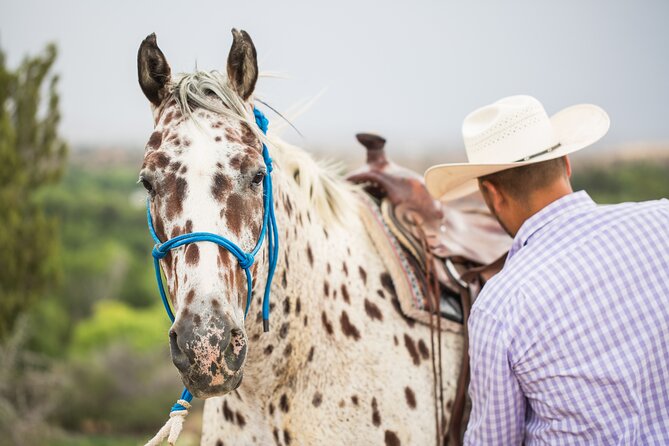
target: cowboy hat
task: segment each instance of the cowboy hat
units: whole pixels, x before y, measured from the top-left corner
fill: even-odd
[[[525,95],[518,95],[504,98],[490,105],[485,106],[469,114],[463,122],[462,130],[468,162],[462,163],[441,164],[430,167],[425,173],[425,180],[428,191],[436,198],[447,201],[459,198],[479,188],[476,178],[504,170],[557,158],[574,152],[593,144],[607,133],[610,123],[607,113],[598,106],[587,104],[575,105],[562,110],[549,118],[541,103],[535,98]]]

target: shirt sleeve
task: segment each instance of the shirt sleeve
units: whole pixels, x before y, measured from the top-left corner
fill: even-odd
[[[504,325],[493,316],[475,308],[469,319],[469,328],[471,377],[469,392],[472,402],[472,409],[464,441],[465,445],[519,445],[523,442],[526,404],[525,398],[510,364],[508,355],[510,340]]]

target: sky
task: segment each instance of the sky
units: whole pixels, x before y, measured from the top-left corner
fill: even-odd
[[[137,83],[136,54],[141,40],[153,31],[174,72],[225,68],[233,27],[247,30],[255,42],[261,71],[281,73],[286,79],[261,78],[256,92],[281,112],[312,97],[319,99],[294,122],[303,136],[288,132],[287,138],[305,147],[354,148],[354,134],[364,130],[378,133],[403,150],[462,150],[460,127],[464,117],[473,110],[510,94],[530,94],[541,100],[550,115],[572,104],[588,102],[602,106],[611,115],[612,129],[599,145],[611,146],[640,141],[669,142],[669,4],[666,0],[454,1],[389,1],[341,0],[329,3],[312,0],[194,1],[0,0],[0,46],[7,54],[10,66],[15,67],[25,55],[41,51],[49,40],[57,43],[60,51],[55,70],[61,77],[62,134],[74,145],[143,147],[151,132],[150,108]]]

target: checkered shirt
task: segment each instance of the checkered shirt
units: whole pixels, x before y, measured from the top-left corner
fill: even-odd
[[[487,283],[473,307],[469,321],[471,373],[470,393],[473,407],[465,439],[466,445],[669,445],[669,200],[597,206],[583,190],[560,198],[526,220],[515,237],[503,270]]]

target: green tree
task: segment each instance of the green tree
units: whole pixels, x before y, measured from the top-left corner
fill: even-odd
[[[57,53],[55,45],[49,44],[42,55],[26,57],[14,72],[7,67],[5,54],[0,49],[0,229],[0,317],[0,339],[5,338],[12,329],[17,317],[24,311],[58,279],[58,234],[55,220],[46,216],[34,199],[36,192],[41,188],[57,181],[62,173],[68,146],[59,135],[57,130],[60,119],[59,98],[57,91],[58,76],[51,72]]]

